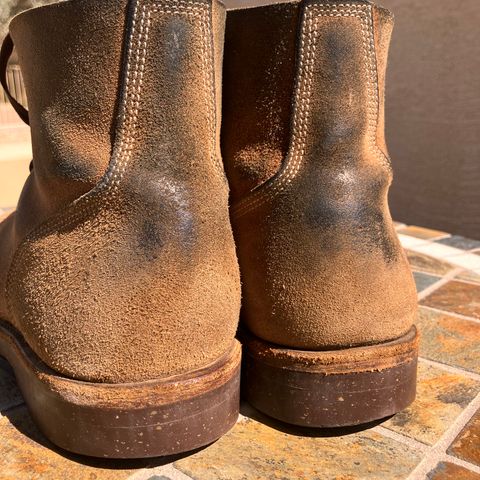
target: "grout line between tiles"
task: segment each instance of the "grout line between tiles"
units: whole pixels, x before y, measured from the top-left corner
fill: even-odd
[[[448,454],[444,454],[446,455],[442,458],[440,458],[440,461],[443,461],[452,463],[472,471],[476,473],[480,474],[480,467],[469,462],[458,458]]]
[[[423,251],[419,253],[421,253],[444,261],[454,265],[465,270],[473,271],[474,272],[478,272],[480,268],[480,262],[475,254],[472,254],[467,251],[463,251],[463,253],[457,253],[449,255],[443,256],[437,256],[435,257],[433,251],[431,254],[427,251]],[[433,243],[433,245],[442,245],[437,243]]]
[[[476,323],[480,323],[480,320],[475,318],[463,315],[458,313],[440,309],[426,305],[419,305],[422,309],[426,309],[431,310],[438,313],[444,314],[460,319]]]
[[[429,245],[433,243],[430,239],[423,239],[409,235],[399,232],[397,232],[400,242],[403,248],[414,251],[416,251],[411,248],[421,247]]]
[[[409,475],[406,480],[424,480],[429,472],[436,467],[439,462],[445,457],[447,449],[480,407],[480,392],[460,414],[452,423],[445,433],[441,437],[417,466]]]
[[[381,425],[376,425],[378,426],[373,427],[372,430],[386,437],[411,447],[416,450],[419,450],[424,453],[428,453],[431,448],[430,446],[412,438],[402,434],[389,429]]]
[[[397,230],[397,234],[411,238],[417,240],[427,242],[436,242],[436,241],[444,239],[449,238],[453,235],[447,232],[440,233],[439,231],[439,235],[432,237],[425,238],[425,237],[416,236],[404,231],[405,232],[399,231],[403,229],[408,229],[408,228],[413,226],[411,225],[402,225],[404,226],[399,226],[395,228]]]
[[[463,269],[475,270],[480,268],[480,260],[477,255],[468,251],[434,242],[413,237],[406,235],[398,234],[400,241],[404,249],[430,256],[430,257],[445,261]]]
[[[425,358],[426,357],[419,356],[419,358],[422,362],[448,372],[468,377],[472,379],[480,382],[480,375],[474,372],[469,371],[462,368],[449,365],[444,363],[429,359]]]
[[[439,235],[435,237],[424,238],[422,237],[417,237],[408,233],[397,231],[397,234],[404,236],[410,237],[412,239],[428,243],[434,243],[438,241],[444,239],[449,238],[452,236],[449,234],[445,234]]]
[[[29,127],[25,125],[26,124],[14,122],[16,123],[12,123],[4,124],[0,125],[0,130],[5,130],[5,131],[14,129],[17,130],[27,130],[28,128]],[[12,113],[14,112],[12,109]]]
[[[461,270],[459,268],[455,268],[430,286],[418,293],[418,300],[419,302],[454,278]]]
[[[457,282],[464,283],[476,286],[480,285],[479,284],[478,282],[469,280],[468,279],[464,279],[457,277],[454,280]],[[478,270],[473,270],[463,269],[461,273],[469,272],[478,273]]]

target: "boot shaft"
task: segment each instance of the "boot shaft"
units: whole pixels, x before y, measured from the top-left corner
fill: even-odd
[[[303,2],[274,5],[229,13],[227,27],[225,69],[223,150],[234,203],[289,165],[296,163],[295,157],[303,156],[306,168],[327,169],[354,168],[360,164],[382,165],[389,168],[384,137],[384,83],[388,48],[393,22],[391,13],[361,0],[346,5],[339,2]]]
[[[27,11],[19,15],[11,22],[10,30],[18,56],[27,92],[35,169],[24,192],[28,201],[36,210],[33,217],[40,215],[47,217],[70,201],[89,191],[100,179],[108,167],[114,139],[115,119],[121,82],[122,59],[127,17],[127,2],[123,0],[108,0],[104,2],[83,1],[63,2]]]
[[[266,181],[278,172],[289,150],[292,104],[296,72],[297,30],[300,17],[300,6],[296,3],[283,3],[275,5],[228,12],[225,45],[223,102],[222,150],[231,189],[231,196],[234,203],[255,187]]]
[[[219,111],[224,13],[217,3],[155,3],[114,0],[103,2],[81,0],[60,3],[27,11],[14,19],[10,28],[19,57],[28,97],[35,169],[29,182],[34,187],[24,192],[29,202],[40,207],[36,215],[48,215],[93,188],[113,165],[111,153],[122,141],[137,151],[148,148],[152,142],[160,145],[157,156],[162,158],[159,166],[167,170],[183,168],[186,175],[195,176],[207,161],[193,167],[192,156],[208,157],[218,168],[220,155],[218,143]],[[145,152],[142,156],[142,169],[148,169],[146,162],[156,162]],[[30,190],[35,190],[35,201],[31,201]],[[129,139],[133,130],[137,138]]]

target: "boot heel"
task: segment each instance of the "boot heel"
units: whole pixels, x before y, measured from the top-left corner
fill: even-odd
[[[135,383],[115,384],[95,383],[75,380],[58,375],[44,364],[26,344],[22,336],[3,321],[0,326],[0,354],[6,358],[13,367],[20,388],[33,418],[46,437],[56,445],[71,452],[95,457],[112,458],[143,458],[170,455],[195,449],[213,442],[229,430],[237,420],[239,408],[241,346],[236,340],[229,351],[212,365],[196,371],[163,379]]]
[[[406,335],[394,341],[376,345],[328,351],[306,351],[283,348],[263,341],[249,333],[243,335],[244,350],[242,392],[245,397],[255,408],[274,418],[295,425],[317,427],[336,427],[362,424],[391,415],[405,408],[414,401],[416,389],[416,371],[418,351],[418,332],[413,326]]]

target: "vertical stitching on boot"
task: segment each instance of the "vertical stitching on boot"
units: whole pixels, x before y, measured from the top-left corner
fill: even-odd
[[[211,142],[211,161],[217,169],[217,173],[226,181],[222,162],[218,157],[216,149],[216,136],[217,132],[216,111],[216,89],[214,73],[215,59],[215,55],[213,43],[213,35],[212,26],[213,18],[210,22],[211,14],[211,3],[210,6],[205,8],[201,8],[201,24],[203,33],[202,54],[205,93],[205,101],[208,114],[208,126]]]
[[[96,207],[106,207],[116,193],[131,158],[132,148],[134,144],[144,75],[152,13],[171,14],[181,14],[199,18],[202,33],[201,53],[204,75],[204,92],[208,115],[208,124],[211,140],[211,160],[218,173],[224,173],[216,154],[215,141],[216,126],[213,117],[215,110],[215,100],[211,95],[216,91],[212,71],[213,65],[213,54],[207,55],[212,32],[209,20],[209,4],[185,0],[178,0],[171,7],[157,3],[142,6],[141,18],[138,19],[140,1],[135,5],[129,37],[124,93],[121,108],[120,123],[120,131],[116,140],[108,168],[101,180],[88,192],[72,202],[59,212],[29,233],[17,248],[11,263],[7,277],[6,287],[7,307],[11,317],[13,308],[9,293],[19,268],[19,261],[26,245],[54,231],[68,227],[93,212]],[[33,254],[26,252],[27,258]]]
[[[381,148],[377,145],[377,135],[380,101],[380,96],[378,80],[377,58],[375,44],[375,33],[373,21],[373,12],[374,6],[370,5],[368,9],[366,32],[369,38],[368,47],[366,46],[365,56],[370,59],[370,75],[369,82],[371,89],[369,97],[372,103],[371,120],[371,146],[381,163],[391,171],[391,165],[390,160]]]
[[[254,191],[232,209],[232,213],[235,218],[241,217],[281,193],[291,182],[299,172],[305,152],[305,145],[308,132],[308,125],[310,109],[310,96],[313,79],[314,53],[317,45],[318,35],[318,24],[317,19],[321,17],[355,17],[359,19],[361,24],[364,55],[364,64],[367,74],[367,136],[371,150],[384,164],[385,156],[379,149],[376,143],[376,133],[378,121],[378,97],[376,60],[372,17],[373,13],[373,6],[365,4],[350,4],[313,4],[306,7],[304,32],[301,36],[299,76],[297,82],[294,118],[291,149],[280,173]],[[307,47],[305,48],[304,36],[307,36]]]
[[[318,32],[314,21],[312,7],[306,6],[304,31],[301,35],[299,67],[299,72],[295,104],[299,107],[294,110],[292,137],[292,145],[284,166],[280,174],[262,188],[253,192],[251,196],[247,197],[244,201],[240,201],[233,210],[235,217],[242,216],[276,194],[281,187],[289,183],[289,179],[295,176],[299,168],[300,159],[304,155],[304,151],[308,130],[307,126],[309,117],[311,86],[313,82],[313,69]]]

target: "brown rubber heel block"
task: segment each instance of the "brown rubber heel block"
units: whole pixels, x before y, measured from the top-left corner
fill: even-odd
[[[0,355],[4,356],[13,367],[19,385],[33,419],[48,439],[65,450],[94,457],[119,458],[138,458],[162,456],[185,452],[211,443],[227,432],[235,423],[238,417],[239,401],[241,346],[236,340],[232,345],[231,350],[215,363],[197,371],[162,379],[138,383],[120,384],[91,383],[62,377],[48,367],[31,351],[22,338],[13,328],[1,321],[0,330]]]
[[[264,342],[249,333],[243,333],[244,353],[242,380],[242,393],[255,408],[272,417],[294,425],[316,427],[334,427],[358,425],[389,416],[407,407],[415,399],[418,346],[418,332],[413,326],[406,335],[394,341],[377,345],[329,351],[307,351],[287,349]]]

